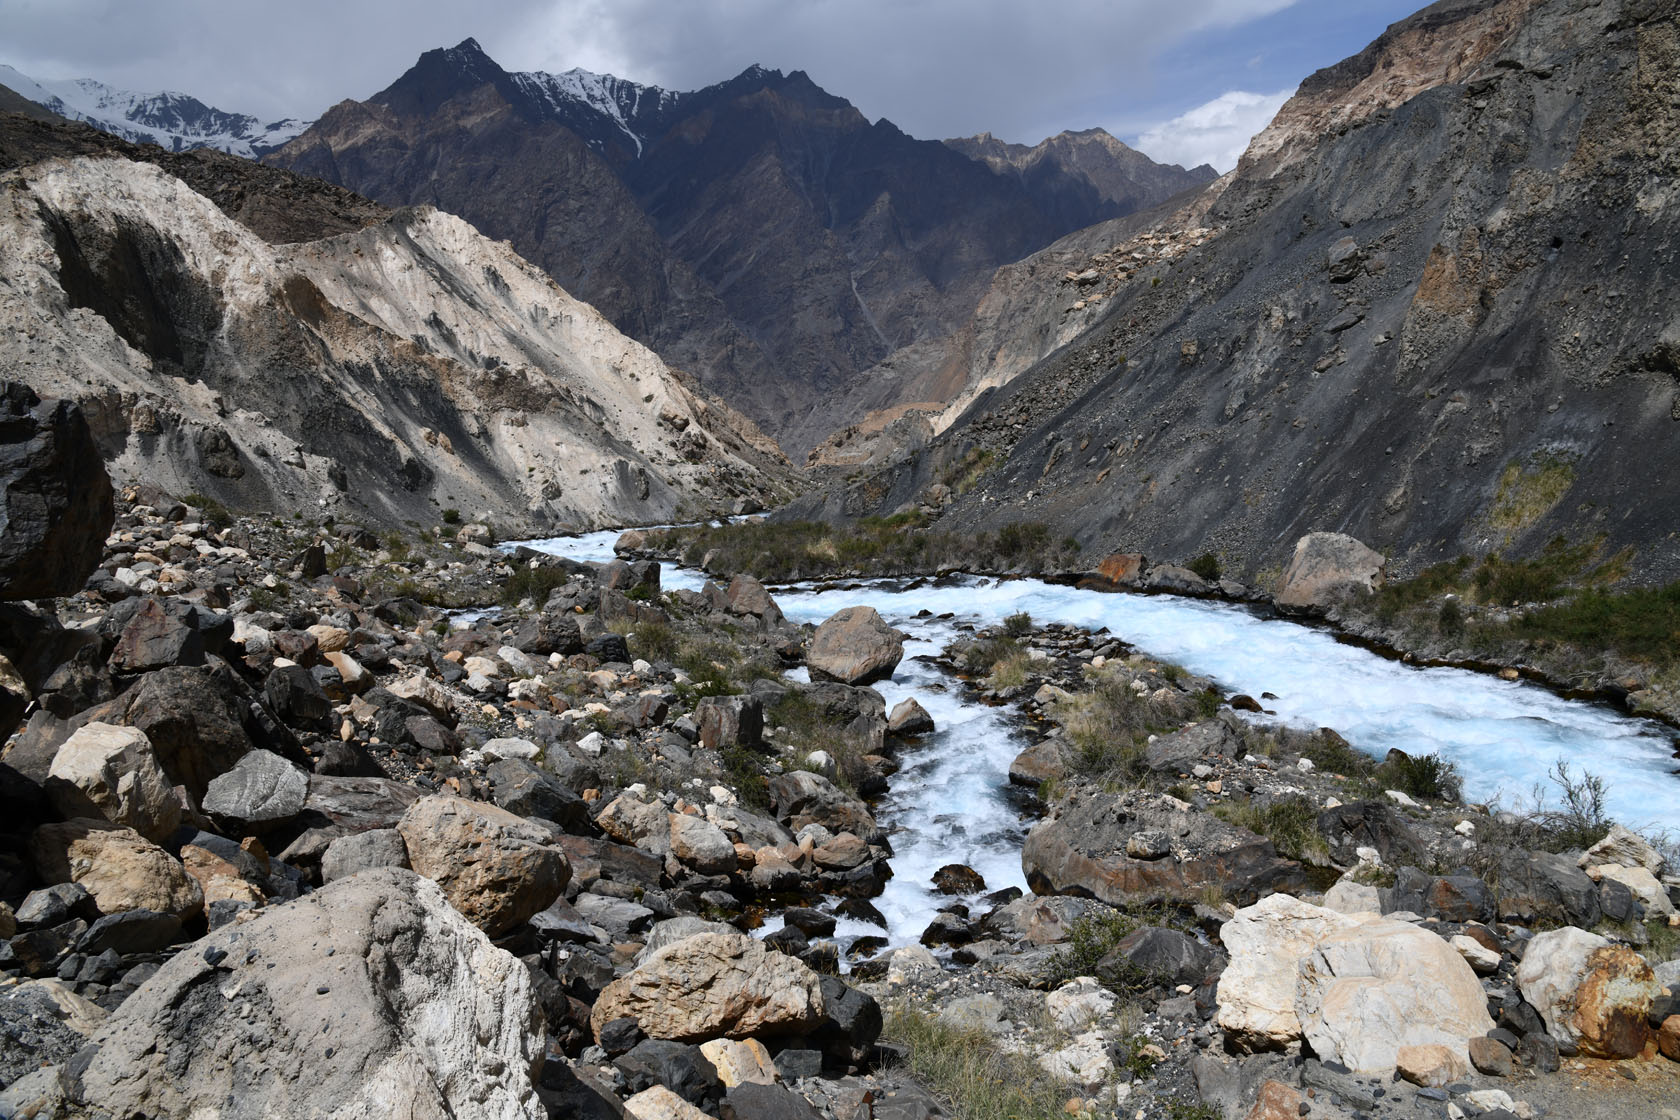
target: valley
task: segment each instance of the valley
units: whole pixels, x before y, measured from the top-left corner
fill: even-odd
[[[1667,471],[1676,458],[1680,11],[1656,0],[1437,0],[1270,99],[1229,91],[1149,129],[1112,107],[1066,119],[1088,75],[1068,73],[1055,128],[920,139],[878,112],[885,86],[846,88],[802,49],[742,68],[734,44],[695,70],[648,64],[688,11],[591,62],[630,14],[595,10],[563,49],[507,51],[512,13],[484,14],[481,39],[408,19],[304,111],[246,113],[9,54],[0,74],[0,894],[0,1118],[371,1116],[681,1120],[1423,1120],[1671,1117],[1680,1087],[1680,556]],[[1234,81],[1356,16],[1299,1],[1198,25],[1203,59],[1115,42],[1114,97],[1145,88],[1120,59],[1176,59],[1172,82]],[[1115,134],[1182,152],[1249,99],[1283,107],[1198,167],[1156,161]],[[953,59],[1009,24],[969,17],[948,36]],[[746,50],[788,15],[730,24]]]

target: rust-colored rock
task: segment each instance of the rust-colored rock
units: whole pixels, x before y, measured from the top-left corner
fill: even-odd
[[[1138,583],[1146,565],[1146,558],[1141,553],[1113,553],[1104,558],[1098,566],[1098,574],[1109,583],[1117,585],[1132,585]]]
[[[1246,1115],[1245,1120],[1299,1120],[1303,1098],[1298,1090],[1281,1082],[1269,1079],[1260,1086],[1255,1103]]]

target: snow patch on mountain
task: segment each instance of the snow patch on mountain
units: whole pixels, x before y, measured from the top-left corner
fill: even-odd
[[[645,139],[635,126],[636,122],[675,103],[680,95],[652,86],[645,86],[617,77],[575,68],[560,74],[537,71],[510,74],[511,78],[524,93],[553,113],[564,114],[572,104],[580,104],[605,117],[635,144],[637,155],[641,154]]]
[[[91,79],[38,81],[6,65],[0,65],[0,83],[47,109],[69,119],[81,121],[135,143],[152,143],[174,152],[212,147],[251,160],[288,142],[307,129],[312,122],[290,118],[266,123],[251,115],[224,111],[207,105],[189,95],[168,91],[149,93],[121,90]]]

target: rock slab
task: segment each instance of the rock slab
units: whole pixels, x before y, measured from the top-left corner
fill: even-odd
[[[605,1025],[619,1018],[634,1018],[648,1037],[685,1041],[803,1034],[823,1024],[825,1007],[820,977],[800,961],[770,949],[752,937],[740,934],[700,933],[661,948],[632,971],[607,986],[598,997],[591,1014],[591,1026],[598,1040]]]
[[[235,927],[223,928],[169,961],[124,1004],[92,1040],[97,1049],[73,1086],[77,1103],[116,1115],[201,1116],[240,1120],[282,1115],[393,1116],[438,1120],[465,1116],[536,1120],[546,1117],[532,1084],[542,1062],[542,1021],[525,966],[493,944],[450,906],[437,885],[400,869],[380,869],[357,875]]]

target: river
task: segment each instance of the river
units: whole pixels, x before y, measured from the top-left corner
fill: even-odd
[[[891,944],[912,943],[943,899],[928,886],[933,871],[945,863],[966,863],[983,875],[990,889],[1025,885],[1018,855],[1028,825],[1006,797],[1008,764],[1025,744],[996,709],[963,700],[960,684],[920,657],[937,653],[956,635],[958,622],[987,627],[1023,610],[1037,623],[1060,622],[1108,632],[1149,655],[1211,678],[1229,691],[1277,697],[1265,701],[1277,716],[1249,716],[1309,728],[1332,727],[1356,747],[1380,759],[1393,746],[1415,755],[1437,752],[1457,765],[1469,800],[1528,805],[1558,759],[1605,779],[1610,815],[1632,828],[1680,834],[1680,783],[1672,730],[1653,721],[1628,717],[1603,704],[1565,699],[1537,685],[1459,669],[1413,667],[1339,641],[1327,631],[1264,615],[1240,605],[1167,596],[1087,591],[1033,580],[966,577],[905,590],[906,580],[879,581],[842,588],[795,586],[772,589],[789,620],[818,623],[846,605],[869,605],[908,636],[904,658],[891,680],[876,685],[890,706],[913,695],[934,718],[938,731],[902,756],[903,768],[876,809],[881,824],[892,831],[894,878],[875,904],[889,920]],[[613,559],[615,531],[521,543],[546,552],[597,563]],[[664,588],[700,588],[707,578],[699,571],[665,565]],[[841,936],[881,932],[871,927],[842,923]]]

